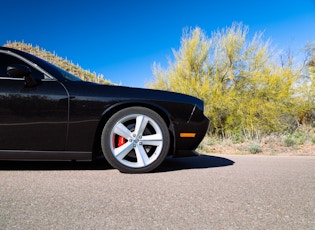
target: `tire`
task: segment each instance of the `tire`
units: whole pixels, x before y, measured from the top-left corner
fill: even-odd
[[[120,171],[126,173],[144,173],[152,171],[162,163],[168,154],[170,143],[170,136],[169,131],[165,122],[157,113],[149,109],[142,107],[131,107],[119,111],[112,116],[105,125],[102,132],[101,142],[103,153],[109,164]]]

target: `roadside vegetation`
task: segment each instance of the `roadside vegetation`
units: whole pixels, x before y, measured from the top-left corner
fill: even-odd
[[[267,134],[263,136],[259,139],[250,139],[230,137],[220,137],[213,135],[207,135],[197,149],[197,152],[201,154],[225,154],[223,155],[235,154],[240,155],[249,154],[260,155],[258,154],[269,155],[274,155],[315,156],[315,136],[314,129],[310,130],[302,130],[302,126],[300,129],[290,133],[279,133]]]
[[[80,78],[83,80],[103,84],[113,84],[111,81],[104,79],[104,76],[100,74],[98,76],[95,72],[91,73],[89,70],[85,70],[81,67],[66,59],[60,57],[56,54],[45,50],[45,49],[41,48],[38,46],[34,46],[31,44],[27,44],[23,42],[8,42],[2,46],[7,47],[8,47],[24,51],[25,52],[32,54],[45,60],[59,67]]]
[[[205,101],[205,113],[210,119],[210,126],[208,132],[208,136],[199,147],[199,151],[203,149],[209,152],[212,145],[234,145],[234,148],[240,148],[238,152],[248,152],[256,154],[266,151],[266,146],[296,148],[300,148],[308,143],[314,147],[315,137],[315,44],[306,44],[303,58],[289,51],[283,51],[275,49],[269,40],[264,41],[263,33],[256,33],[249,37],[249,28],[241,23],[233,23],[232,26],[211,33],[210,38],[201,28],[187,29],[183,34],[179,50],[173,50],[174,57],[165,70],[158,64],[154,64],[154,80],[147,85],[151,88],[167,90],[184,93],[198,97]]]

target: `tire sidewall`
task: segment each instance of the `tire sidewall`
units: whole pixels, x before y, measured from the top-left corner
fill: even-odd
[[[159,166],[164,160],[168,154],[169,150],[170,142],[170,136],[168,128],[165,122],[159,114],[154,111],[144,107],[132,107],[126,108],[121,110],[116,113],[108,120],[103,129],[101,137],[101,141],[102,149],[105,159],[115,168],[122,172],[127,173],[144,173],[149,172],[153,170]],[[144,115],[150,118],[156,122],[160,129],[162,133],[163,139],[163,145],[160,153],[158,157],[155,161],[148,165],[144,167],[138,168],[132,168],[125,165],[118,161],[113,154],[111,148],[111,132],[114,127],[121,118],[133,114],[139,114]]]

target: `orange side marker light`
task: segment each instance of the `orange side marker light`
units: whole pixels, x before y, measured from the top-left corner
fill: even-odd
[[[196,133],[180,133],[180,137],[185,138],[194,138],[196,135]]]

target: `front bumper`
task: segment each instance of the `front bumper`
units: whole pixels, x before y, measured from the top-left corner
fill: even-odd
[[[194,150],[196,149],[201,142],[205,136],[207,132],[209,124],[209,119],[199,110],[195,111],[189,122],[182,123],[176,126],[174,136],[175,134],[175,142],[176,144],[175,149],[174,156],[194,156],[198,155]]]

